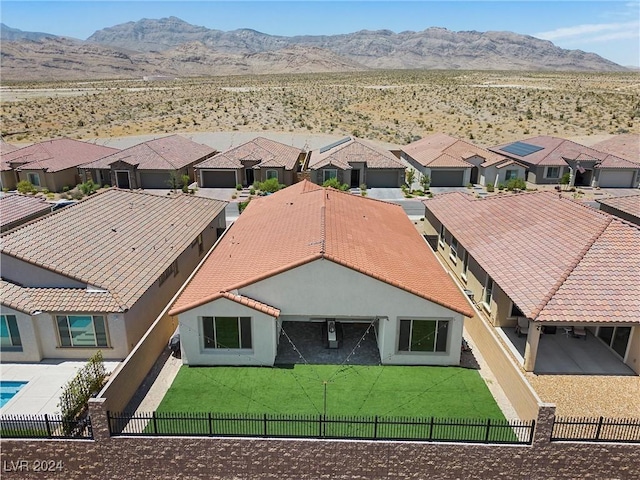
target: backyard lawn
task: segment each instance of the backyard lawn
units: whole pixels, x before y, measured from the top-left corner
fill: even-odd
[[[504,417],[484,382],[477,371],[458,367],[299,365],[266,368],[268,367],[182,367],[159,407],[157,412],[202,412],[266,414],[314,414],[393,417],[397,416],[500,419]]]

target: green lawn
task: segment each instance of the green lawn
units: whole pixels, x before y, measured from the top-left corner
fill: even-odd
[[[244,414],[321,414],[334,415],[395,417],[399,416],[498,419],[504,419],[503,415],[478,372],[474,370],[454,367],[296,365],[282,368],[246,367],[182,367],[159,407],[157,412],[210,412]],[[324,409],[326,383],[326,413]]]

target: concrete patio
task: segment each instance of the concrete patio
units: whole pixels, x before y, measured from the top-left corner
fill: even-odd
[[[633,371],[627,366],[599,340],[588,331],[586,339],[573,337],[565,334],[564,328],[558,327],[555,334],[543,334],[540,339],[534,373],[539,374],[568,374],[591,375],[636,375]],[[514,328],[504,328],[499,329],[513,346],[522,359],[524,356],[526,341],[526,334],[519,338]]]

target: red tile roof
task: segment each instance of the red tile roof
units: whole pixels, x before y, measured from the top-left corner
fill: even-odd
[[[597,161],[596,168],[638,168],[638,166],[622,158],[588,147],[579,144],[572,141],[556,137],[548,136],[539,136],[520,141],[524,143],[544,148],[541,150],[522,157],[505,151],[501,149],[515,142],[513,142],[489,148],[492,151],[504,155],[527,164],[535,165],[556,166],[567,166],[567,160]]]
[[[43,170],[49,172],[56,172],[81,165],[118,151],[117,149],[66,138],[61,138],[42,142],[15,150],[3,156],[3,161],[10,163],[21,163],[15,170]]]
[[[547,322],[622,322],[639,323],[640,299],[640,254],[640,229],[613,216],[582,205],[548,191],[477,199],[460,193],[444,194],[425,201],[426,208],[434,214],[527,317]]]
[[[7,161],[5,161],[4,155],[9,153],[18,149],[19,147],[12,145],[0,140],[0,171],[6,171],[11,170],[11,167]]]
[[[84,163],[80,168],[89,169],[108,169],[113,163],[121,161],[136,166],[140,170],[175,170],[180,169],[214,154],[216,149],[195,142],[179,135],[172,135],[145,142],[103,157],[93,162]]]
[[[464,160],[477,156],[485,159],[485,166],[505,160],[504,156],[499,155],[469,142],[453,137],[443,133],[436,133],[423,138],[417,141],[402,147],[401,151],[425,167],[457,167],[470,168],[474,166]]]
[[[613,208],[622,212],[636,217],[640,219],[640,194],[634,195],[619,197],[614,197],[606,199],[601,199],[595,200],[599,203]]]
[[[349,140],[321,153],[320,149],[312,151],[310,155],[309,168],[315,170],[330,165],[345,170],[352,169],[350,163],[365,163],[367,168],[376,169],[404,169],[405,165],[389,151],[364,140],[354,137],[348,137]]]
[[[2,237],[2,253],[108,291],[122,310],[130,308],[171,264],[224,209],[226,202],[188,195],[161,196],[115,189],[109,189],[80,202],[6,233]],[[75,296],[66,289],[46,289],[55,293],[60,306],[69,306],[70,298],[79,301],[72,310],[83,309],[86,298],[79,294]],[[11,279],[10,272],[3,272],[4,279]],[[92,294],[91,299],[103,298]]]
[[[4,195],[0,197],[0,227],[4,230],[6,226],[19,222],[23,219],[29,219],[34,216],[43,215],[51,211],[52,204],[48,203],[42,198],[18,194],[13,194],[9,195]]]
[[[215,248],[177,300],[170,313],[174,315],[207,303],[258,281],[307,263],[323,258],[362,273],[468,316],[472,314],[465,298],[442,267],[429,247],[399,206],[320,187],[307,181],[303,181],[269,196],[253,200]]]
[[[195,168],[234,169],[243,168],[241,160],[253,160],[259,162],[257,167],[283,167],[288,170],[294,170],[297,166],[298,160],[302,150],[279,142],[261,137],[258,137],[250,141],[220,153],[198,164]]]
[[[591,146],[600,151],[614,155],[636,163],[640,163],[640,134],[624,134],[618,135],[597,143]]]

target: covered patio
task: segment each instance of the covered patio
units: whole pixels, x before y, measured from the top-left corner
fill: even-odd
[[[331,364],[380,365],[380,356],[376,338],[375,325],[368,323],[337,322],[339,336],[338,348],[328,348],[326,340],[326,324],[322,322],[311,322],[285,321],[282,326],[275,363],[276,365],[305,363],[312,364]]]
[[[537,353],[533,372],[537,374],[567,374],[590,375],[635,375],[632,369],[623,363],[623,361],[588,330],[586,330],[586,337],[576,338],[572,336],[561,327],[557,327],[554,333],[541,333],[537,345]],[[518,336],[515,328],[503,327],[498,329],[513,347],[512,351],[518,355],[520,362],[524,363],[527,335]]]

